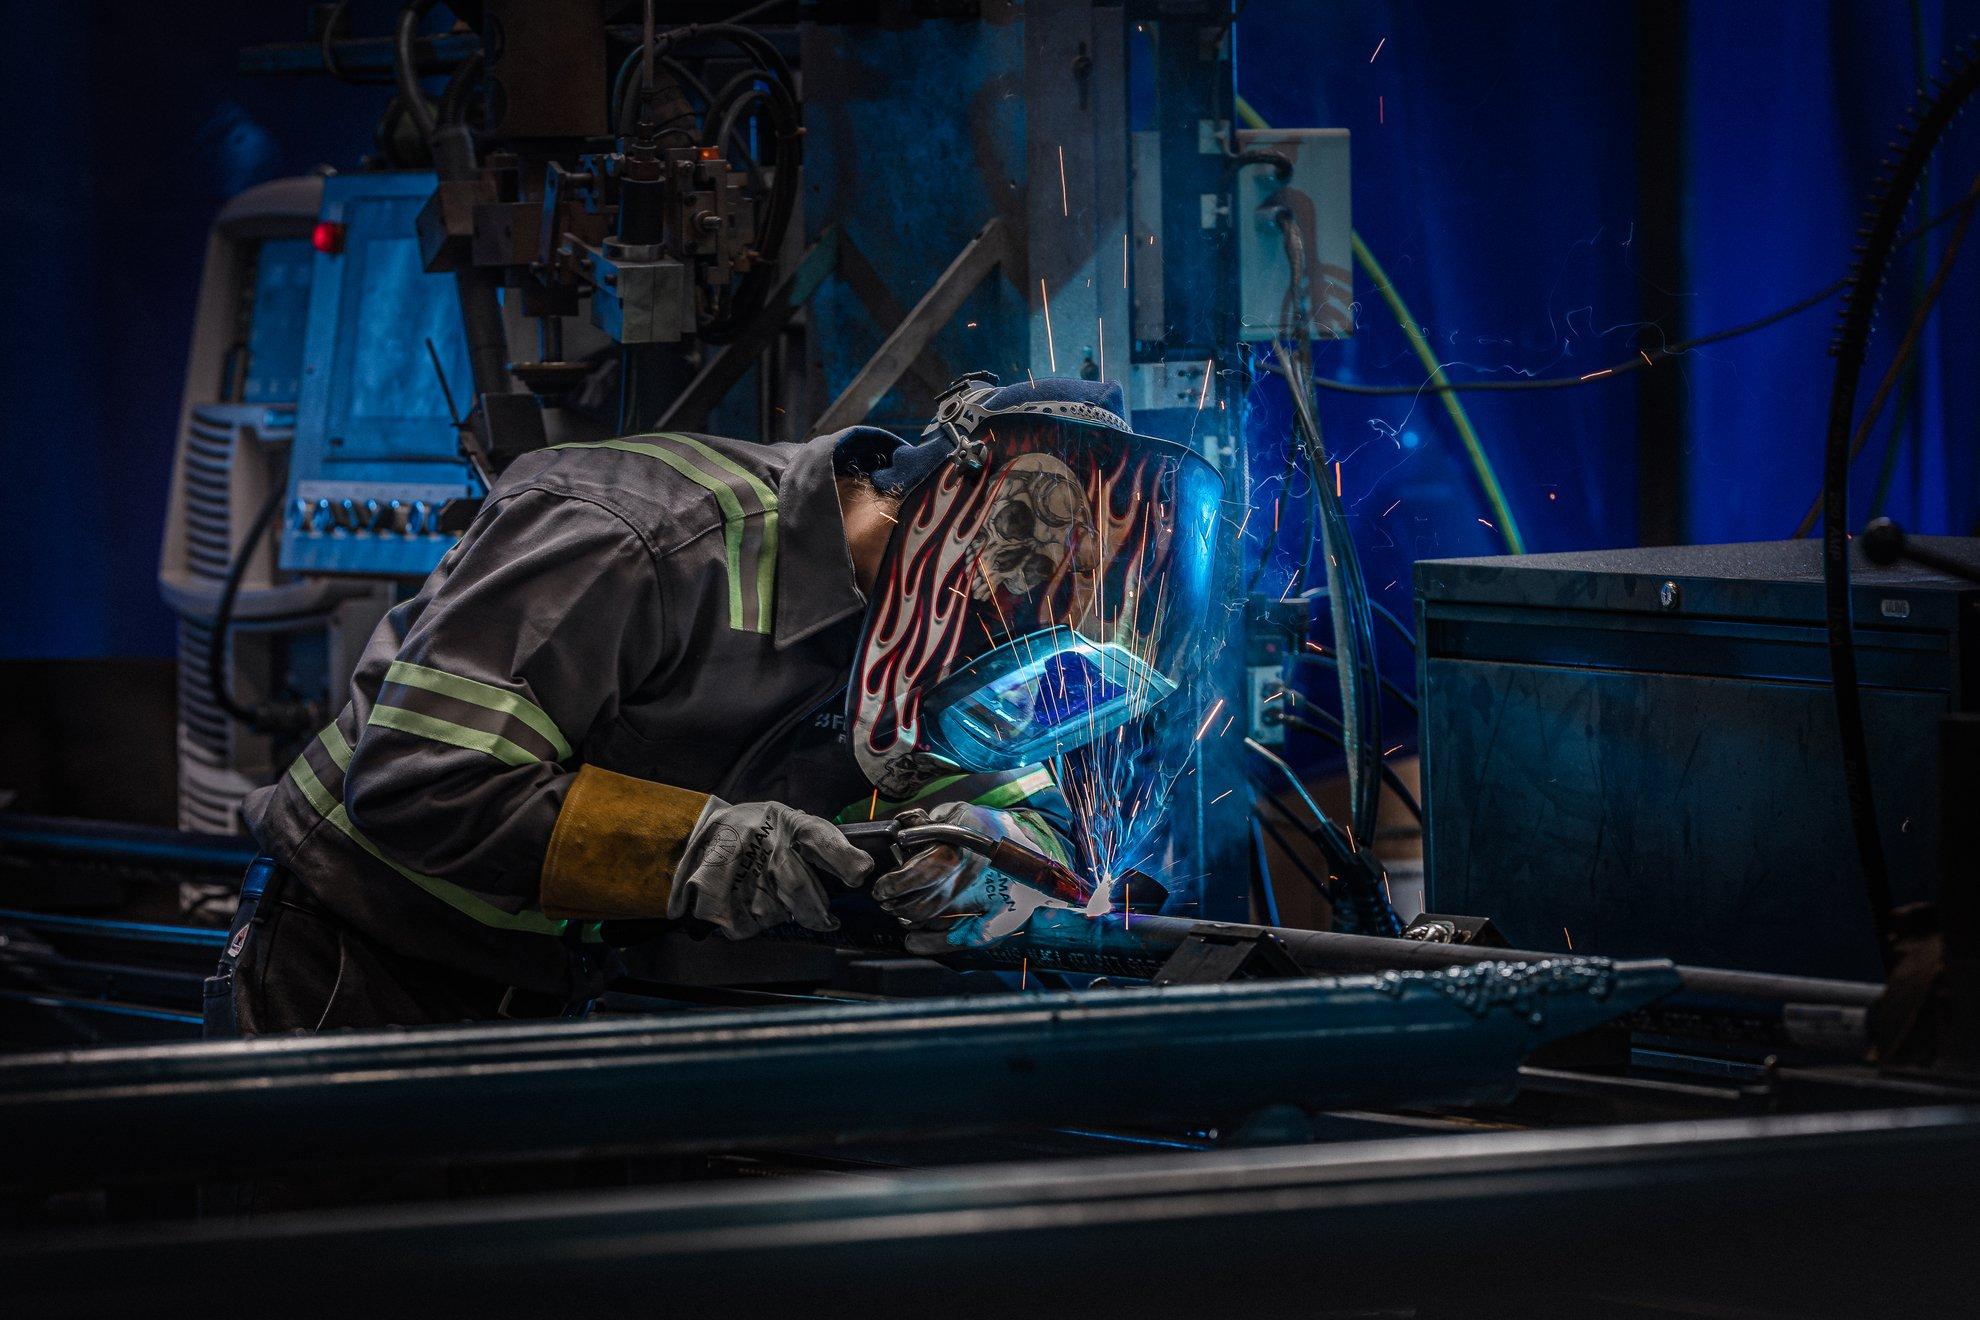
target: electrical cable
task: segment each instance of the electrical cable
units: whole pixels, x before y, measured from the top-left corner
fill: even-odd
[[[1980,62],[1970,44],[1949,61],[1948,75],[1920,96],[1898,133],[1900,148],[1876,186],[1831,351],[1836,360],[1824,449],[1823,548],[1825,614],[1844,779],[1871,918],[1887,974],[1897,960],[1892,921],[1893,898],[1869,774],[1867,743],[1851,613],[1848,501],[1849,451],[1856,398],[1879,294],[1897,245],[1898,226],[1933,154],[1959,112],[1980,88]]]
[[[1669,344],[1638,356],[1620,361],[1611,366],[1578,376],[1502,380],[1422,382],[1418,384],[1375,385],[1330,378],[1316,378],[1315,386],[1326,391],[1363,396],[1411,396],[1435,393],[1506,393],[1571,389],[1639,372],[1696,349],[1739,337],[1765,329],[1817,307],[1849,286],[1848,275],[1804,298],[1768,314],[1723,329]],[[1980,202],[1980,190],[1974,190],[1904,236],[1896,246],[1905,247],[1957,217],[1970,214]]]
[[[1931,280],[1913,313],[1891,362],[1850,439],[1849,460],[1852,465],[1861,452],[1889,397],[1912,360],[1919,341],[1952,271],[1975,213],[1968,209],[1953,231]],[[1810,533],[1821,514],[1823,495],[1818,491],[1794,533],[1794,539],[1804,538]],[[1973,188],[1980,192],[1980,176],[1975,176]]]
[[[400,12],[395,28],[395,49],[394,72],[407,113],[411,115],[421,141],[430,141],[437,124],[435,113],[419,86],[413,43],[419,26],[435,4],[437,0],[411,0]]]
[[[1519,526],[1490,460],[1462,402],[1454,392],[1439,392],[1439,397],[1458,434],[1496,520],[1495,526],[1511,553],[1522,554],[1527,550]],[[1400,294],[1358,232],[1349,231],[1353,257],[1373,281],[1424,369],[1433,381],[1446,381],[1441,364]],[[1253,129],[1270,130],[1270,126],[1244,97],[1237,96],[1234,105],[1239,116]]]
[[[267,497],[232,558],[215,607],[207,649],[206,683],[209,694],[224,715],[255,732],[277,734],[301,732],[312,726],[317,715],[311,703],[268,702],[250,709],[235,701],[225,681],[225,662],[229,654],[235,602],[249,561],[271,527],[275,515],[287,497],[286,475],[274,482]]]

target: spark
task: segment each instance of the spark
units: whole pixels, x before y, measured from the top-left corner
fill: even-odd
[[[1384,35],[1379,41],[1373,52],[1369,58],[1369,63],[1373,63],[1386,43],[1386,36]]]
[[[1557,493],[1549,491],[1547,498],[1551,502],[1557,501]]]
[[[966,324],[966,328],[977,328],[979,322],[975,321],[968,321]]]
[[[1053,336],[1049,305],[1049,297],[1047,291],[1045,278],[1040,277],[1041,299],[1048,339],[1048,353],[1052,371],[1056,374],[1056,353]]]
[[[1327,654],[1326,650],[1319,644],[1309,640],[1304,643],[1305,647],[1323,656]]]
[[[1203,408],[1207,399],[1207,394],[1214,365],[1214,361],[1206,361],[1202,386],[1200,390],[1196,411],[1200,412]]]
[[[1341,497],[1343,492],[1342,483],[1342,466],[1340,461],[1336,461],[1333,465],[1336,479],[1336,494],[1337,498]]]
[[[876,787],[873,793],[870,804],[869,816],[869,820],[877,819],[878,792]]]
[[[1293,573],[1284,592],[1280,598],[1280,603],[1284,603],[1290,596],[1294,587],[1297,583],[1301,570],[1296,568]]]
[[[1654,367],[1655,363],[1645,351],[1639,349],[1639,355],[1645,362],[1647,366]]]
[[[1062,215],[1069,217],[1069,205],[1063,144],[1057,148],[1058,156],[1059,180],[1061,185],[1062,203]]]
[[[1399,580],[1392,580],[1387,583],[1383,589],[1385,592],[1392,589],[1397,585]]]
[[[1130,235],[1124,232],[1122,236],[1123,244],[1122,269],[1123,289],[1129,288],[1129,261]]]
[[[1385,100],[1383,96],[1378,96],[1378,124],[1385,124]]]
[[[1566,927],[1563,925],[1563,933],[1569,951],[1573,950],[1573,945],[1571,935]]]
[[[1099,360],[1098,365],[1102,379],[1106,379],[1106,361],[1104,327],[1104,317],[1098,317],[1097,321],[1098,331],[1098,354]]]
[[[1386,750],[1383,754],[1385,758],[1394,754],[1402,750],[1405,744],[1400,743]]]
[[[1223,726],[1219,729],[1217,737],[1222,738],[1234,722],[1235,718],[1235,712],[1227,717]]]
[[[1132,910],[1131,905],[1131,882],[1124,885],[1123,900],[1123,926],[1126,931],[1131,925]]]
[[[1022,990],[1026,988],[1028,981],[1028,955],[1021,957],[1021,972],[1020,989]]]
[[[1399,506],[1401,502],[1400,497],[1384,510],[1380,516],[1385,517]]]
[[[1203,739],[1215,717],[1222,709],[1225,703],[1223,698],[1219,697],[1206,715],[1193,740],[1198,743]]]
[[[875,509],[874,512],[886,519],[891,523],[898,525],[898,519],[888,514],[884,510]]]
[[[1284,689],[1279,689],[1271,693],[1261,700],[1261,706],[1268,704],[1287,695]]]
[[[1496,529],[1491,522],[1479,516],[1476,521],[1487,528],[1496,531]]]
[[[1616,368],[1611,367],[1592,372],[1582,376],[1578,379],[1582,382],[1598,379],[1613,374]]]

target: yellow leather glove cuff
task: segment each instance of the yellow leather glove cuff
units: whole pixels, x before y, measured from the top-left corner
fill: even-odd
[[[709,799],[708,795],[587,765],[580,768],[560,810],[545,858],[540,883],[540,907],[551,918],[600,919],[656,918],[665,916],[672,880],[689,838]]]

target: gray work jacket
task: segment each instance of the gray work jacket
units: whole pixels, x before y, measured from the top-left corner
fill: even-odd
[[[767,445],[670,432],[541,451],[519,458],[498,481],[472,524],[416,594],[382,619],[356,669],[344,711],[307,746],[282,780],[249,796],[243,811],[254,837],[341,917],[390,948],[493,980],[563,995],[584,990],[583,944],[597,928],[546,917],[537,907],[539,877],[556,819],[577,768],[586,764],[735,801],[777,800],[821,816],[882,814],[905,804],[875,803],[843,737],[842,698],[864,614],[838,505],[831,435],[799,444]],[[1063,803],[1045,771],[946,780],[916,803],[960,799],[1038,808],[1062,820]]]

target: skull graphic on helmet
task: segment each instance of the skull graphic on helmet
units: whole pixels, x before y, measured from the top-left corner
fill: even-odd
[[[1086,495],[1067,463],[1049,454],[1032,453],[1016,458],[999,473],[996,494],[971,547],[976,569],[971,589],[977,600],[988,600],[1001,591],[1007,599],[1024,599],[1041,592],[1052,594],[1072,575],[1064,618],[1075,625],[1084,618],[1093,595],[1093,577],[1100,564],[1093,514]]]

